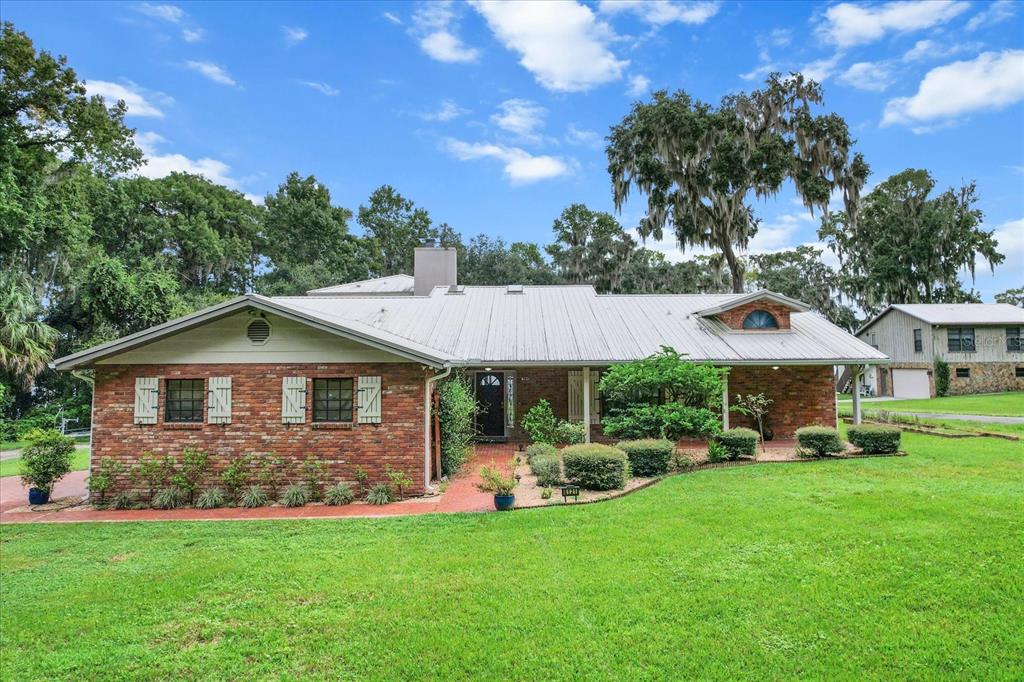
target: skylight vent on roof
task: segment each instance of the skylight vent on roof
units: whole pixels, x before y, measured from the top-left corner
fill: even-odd
[[[524,289],[523,285],[519,284],[512,284],[507,286],[506,294],[524,294]]]
[[[452,284],[451,286],[450,284],[446,293],[449,295],[459,295],[464,294],[465,289],[465,285],[460,285]]]

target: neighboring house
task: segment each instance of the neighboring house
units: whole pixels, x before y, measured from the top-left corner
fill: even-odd
[[[936,395],[934,369],[936,358],[945,361],[950,367],[950,394],[960,394],[1024,390],[1024,310],[1009,304],[904,304],[890,306],[856,332],[857,337],[890,357],[891,365],[868,370],[863,381],[879,395],[903,398],[928,398]]]
[[[726,397],[763,392],[774,401],[768,419],[777,437],[790,437],[801,425],[836,424],[834,366],[884,364],[889,358],[806,308],[805,304],[774,293],[687,295],[598,295],[591,286],[527,286],[477,287],[456,285],[456,255],[454,249],[417,248],[414,278],[402,275],[324,289],[294,297],[241,296],[193,314],[54,361],[56,370],[95,369],[92,444],[93,464],[107,456],[131,465],[143,452],[178,455],[187,445],[216,453],[216,467],[223,467],[231,456],[266,451],[295,460],[312,455],[323,461],[334,479],[351,480],[357,464],[379,481],[388,466],[411,474],[422,492],[437,475],[439,453],[432,443],[431,400],[437,382],[460,370],[472,380],[477,399],[484,408],[477,425],[482,438],[523,442],[521,415],[540,399],[548,399],[558,417],[590,423],[588,438],[602,439],[602,404],[597,388],[601,372],[611,364],[644,358],[669,345],[693,359],[730,367]],[[732,424],[749,422],[733,414]]]

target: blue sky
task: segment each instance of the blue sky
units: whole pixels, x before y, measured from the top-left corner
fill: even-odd
[[[200,173],[258,198],[273,190],[289,171],[315,175],[330,188],[336,203],[354,209],[376,187],[387,182],[468,237],[479,233],[548,243],[553,219],[571,202],[613,210],[602,137],[626,114],[632,101],[657,88],[681,89],[712,103],[728,93],[756,87],[768,71],[800,70],[824,83],[826,108],[845,117],[873,171],[869,186],[910,166],[932,170],[940,188],[976,179],[988,229],[996,229],[1008,261],[992,276],[983,271],[975,285],[986,299],[1024,279],[1024,5],[952,1],[920,3],[621,2],[445,3],[3,3],[3,18],[30,34],[38,48],[65,55],[92,92],[126,100],[131,124],[150,160],[142,172],[155,177],[177,169]],[[773,250],[816,241],[816,224],[786,188],[778,197],[755,204],[764,223],[752,249]],[[625,227],[634,227],[644,208],[635,200],[619,216]],[[676,259],[684,257],[671,242],[652,245]]]

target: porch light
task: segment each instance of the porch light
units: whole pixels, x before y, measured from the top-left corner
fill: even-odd
[[[772,369],[775,370],[779,370],[780,368],[777,364],[776,366],[772,366]]]
[[[484,370],[489,372],[490,371],[493,369],[490,367],[485,367]]]

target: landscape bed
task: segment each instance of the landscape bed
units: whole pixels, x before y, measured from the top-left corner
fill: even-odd
[[[372,520],[206,523],[85,524],[0,527],[0,668],[8,678],[182,676],[209,679],[248,677],[379,678],[468,677],[655,678],[886,677],[897,669],[915,677],[1012,678],[1024,665],[1024,568],[1024,518],[1020,493],[1024,456],[1018,444],[992,439],[956,441],[908,433],[902,446],[911,456],[822,462],[812,466],[745,466],[671,477],[656,486],[606,504],[559,507],[532,514],[441,515]]]

